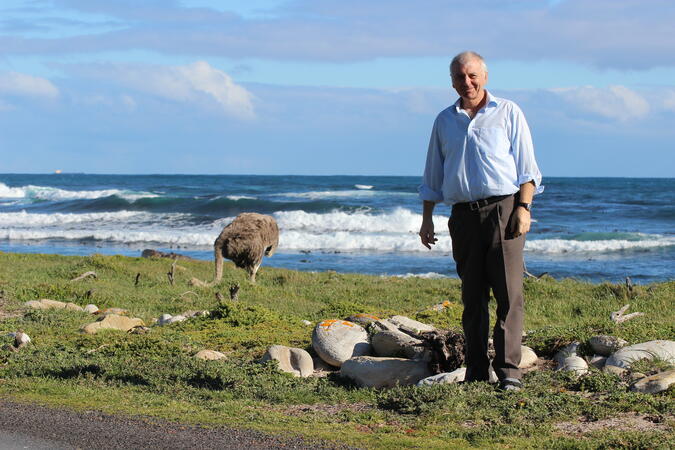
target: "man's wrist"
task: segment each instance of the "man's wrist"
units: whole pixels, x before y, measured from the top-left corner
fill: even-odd
[[[516,206],[524,209],[529,212],[531,212],[531,208],[532,204],[528,202],[518,202]]]

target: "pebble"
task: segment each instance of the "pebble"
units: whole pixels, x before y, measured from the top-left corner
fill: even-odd
[[[412,385],[431,375],[428,365],[425,361],[413,360],[402,358],[379,357],[365,356],[358,356],[345,361],[342,365],[340,371],[341,376],[349,378],[355,381],[359,386],[377,388],[390,388],[398,386]]]
[[[270,360],[274,360],[278,362],[278,366],[281,371],[292,374],[298,377],[307,377],[312,375],[314,371],[314,364],[311,355],[306,351],[302,349],[289,347],[281,345],[272,345],[266,352],[262,358],[261,362],[265,362]]]
[[[354,356],[371,355],[371,346],[368,340],[368,333],[360,326],[352,322],[341,320],[324,320],[316,325],[313,332],[312,339],[312,346],[319,356],[326,362],[334,366],[339,367],[347,360]]]
[[[84,307],[84,311],[91,314],[96,314],[99,312],[99,308],[94,304],[89,304]]]

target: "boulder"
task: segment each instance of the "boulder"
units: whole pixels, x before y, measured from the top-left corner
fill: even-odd
[[[371,343],[374,351],[377,356],[388,357],[421,358],[424,356],[424,351],[423,342],[404,333],[399,331],[381,331],[372,336]]]
[[[534,350],[529,347],[525,346],[521,346],[521,358],[520,363],[518,367],[522,369],[527,368],[534,366],[538,359],[538,357],[534,351]]]
[[[654,340],[621,348],[621,349],[609,356],[606,362],[606,366],[613,366],[626,369],[630,367],[633,362],[644,359],[652,360],[656,358],[675,366],[675,341],[667,340]]]
[[[419,322],[404,316],[399,316],[397,315],[385,320],[399,328],[404,328],[412,330],[418,333],[428,331],[434,331],[435,327]]]
[[[423,379],[418,382],[416,386],[423,386],[437,384],[449,384],[456,383],[460,382],[464,380],[467,368],[461,367],[451,372],[447,372],[434,375]]]
[[[675,369],[661,372],[651,376],[643,378],[630,386],[631,391],[654,394],[667,390],[671,385],[675,384]]]
[[[588,365],[584,359],[578,356],[574,355],[575,356],[569,356],[565,358],[558,362],[557,371],[573,371],[578,375],[582,375],[588,372]]]
[[[102,329],[115,329],[125,331],[129,331],[135,327],[144,326],[144,322],[138,318],[131,318],[114,314],[108,314],[100,320],[86,325],[82,328],[85,333],[90,334],[95,334]]]
[[[334,366],[339,367],[347,360],[355,356],[369,355],[371,352],[371,346],[368,340],[368,334],[362,327],[352,322],[341,320],[324,320],[316,325],[313,332],[312,339],[312,346],[319,356],[326,362]]]
[[[593,337],[589,339],[589,344],[593,351],[597,354],[603,356],[610,356],[610,355],[626,345],[627,341],[613,336],[603,335],[599,335]]]
[[[86,312],[92,314],[96,314],[99,312],[99,308],[96,305],[92,304],[88,304],[82,309]]]
[[[605,365],[607,358],[606,356],[598,355],[596,354],[590,359],[589,364],[596,368],[602,370]]]
[[[218,351],[205,349],[198,352],[194,355],[195,358],[205,360],[214,360],[227,359],[226,355]]]
[[[558,365],[558,366],[562,365],[565,359],[572,356],[578,356],[577,351],[579,346],[579,342],[574,342],[559,350],[554,356],[553,359]]]
[[[83,311],[83,308],[73,303],[69,302],[63,302],[47,299],[28,301],[24,303],[24,306],[29,308],[36,309],[44,310],[53,309],[66,309],[74,311]]]
[[[365,326],[373,322],[377,322],[381,319],[376,316],[371,314],[363,313],[360,313],[349,316],[346,320],[351,322],[356,323],[362,326]]]
[[[272,345],[266,352],[262,358],[261,362],[272,360],[278,361],[278,366],[281,371],[289,373],[299,377],[307,377],[313,374],[314,370],[314,364],[311,355],[305,350],[297,348],[292,348],[280,345]]]
[[[340,374],[355,381],[359,386],[377,388],[390,388],[399,385],[410,385],[415,384],[421,380],[430,376],[431,374],[427,363],[423,361],[400,358],[357,356],[346,361],[341,365]]]

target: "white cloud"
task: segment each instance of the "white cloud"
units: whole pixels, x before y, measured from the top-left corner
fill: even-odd
[[[34,97],[39,97],[52,99],[59,96],[59,90],[47,79],[17,72],[0,72],[0,94]]]
[[[598,88],[589,86],[583,87],[551,89],[550,91],[556,94],[576,109],[582,111],[588,112],[609,119],[621,121],[625,121],[642,118],[648,115],[650,111],[650,106],[647,100],[643,96],[632,90],[624,86],[617,85],[606,88]]]
[[[205,61],[199,61],[191,64],[178,66],[140,65],[103,65],[88,67],[75,67],[76,71],[82,72],[87,76],[99,79],[104,79],[118,85],[158,97],[178,102],[201,104],[205,102],[215,102],[218,108],[228,115],[243,119],[250,119],[255,117],[253,102],[253,95],[245,88],[235,83],[231,77],[226,73],[213,67]],[[127,106],[136,107],[137,101],[130,96],[124,101]]]
[[[669,89],[671,90],[666,90],[663,96],[662,103],[664,109],[671,111],[675,111],[675,89]]]

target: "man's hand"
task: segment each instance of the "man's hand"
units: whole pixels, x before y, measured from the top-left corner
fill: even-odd
[[[431,249],[431,246],[435,244],[438,239],[435,236],[434,229],[434,225],[432,220],[427,221],[423,220],[419,233],[420,238],[423,245],[429,249]]]
[[[531,219],[531,215],[529,211],[522,207],[517,206],[513,212],[511,220],[511,232],[514,238],[518,237],[525,234],[530,231]]]

